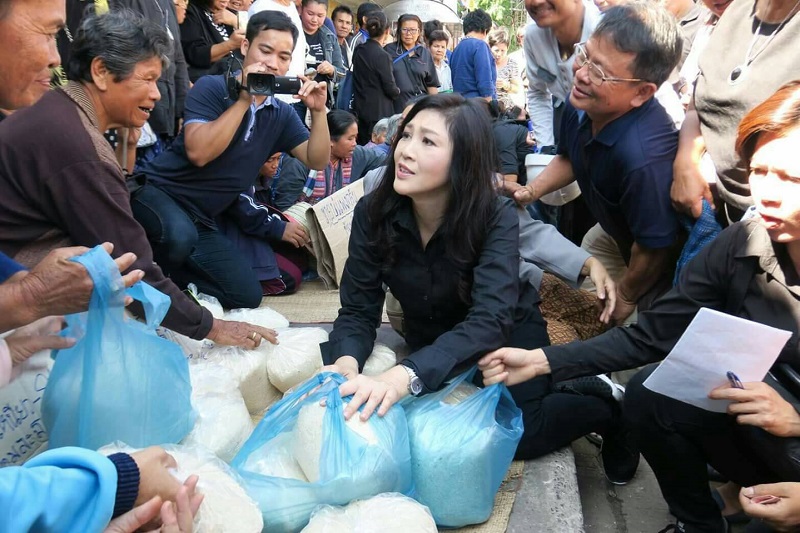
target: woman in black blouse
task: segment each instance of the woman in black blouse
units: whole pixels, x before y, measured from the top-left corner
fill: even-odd
[[[341,386],[342,395],[355,394],[344,413],[349,419],[363,403],[362,420],[377,410],[379,417],[406,394],[422,394],[440,389],[447,380],[473,366],[482,355],[505,344],[530,348],[550,344],[540,311],[538,293],[531,284],[519,281],[518,214],[511,200],[498,198],[494,188],[495,153],[490,119],[484,103],[466,99],[456,94],[427,96],[414,106],[400,127],[387,163],[386,174],[377,189],[359,202],[355,208],[347,260],[340,289],[342,307],[328,342],[320,345],[327,369],[341,373],[350,380]],[[614,403],[597,397],[553,392],[551,382],[546,378],[510,388],[512,396],[523,412],[525,431],[517,451],[518,458],[534,457],[556,449],[591,431],[607,432],[615,428],[619,413]],[[384,284],[388,286],[404,310],[405,337],[411,352],[403,363],[374,378],[359,374],[373,347],[384,303]]]
[[[354,91],[353,110],[358,119],[358,143],[364,145],[370,141],[373,128],[378,121],[394,114],[393,101],[400,93],[393,74],[391,58],[381,47],[388,31],[388,22],[383,11],[377,11],[367,16],[365,28],[370,38],[362,45],[357,47],[353,55],[353,85]]]
[[[190,81],[193,83],[203,75],[224,73],[227,68],[227,59],[234,54],[240,54],[239,50],[245,35],[244,29],[239,29],[236,14],[227,9],[228,0],[192,0],[186,10],[185,20],[181,25],[181,42],[188,67]],[[237,70],[238,63],[234,62],[233,69]]]
[[[421,20],[417,15],[409,14],[403,14],[398,18],[395,42],[388,44],[384,48],[389,54],[393,61],[394,77],[401,92],[399,97],[394,100],[394,113],[401,113],[410,99],[425,94],[436,94],[440,84],[432,56],[429,50],[421,44],[422,26]],[[404,58],[397,59],[405,54]]]

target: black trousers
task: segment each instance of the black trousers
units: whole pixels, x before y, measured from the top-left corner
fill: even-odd
[[[558,392],[554,392],[551,376],[540,376],[529,381],[510,387],[509,390],[516,404],[523,412],[524,432],[516,453],[516,459],[529,459],[539,457],[568,445],[573,441],[591,432],[603,433],[615,429],[620,416],[619,408],[614,403],[597,397]],[[508,346],[529,349],[539,348],[550,345],[545,322],[537,306],[532,308],[525,320],[517,322],[509,340]]]
[[[707,474],[708,463],[727,478],[743,486],[788,481],[800,481],[800,439],[776,437],[759,428],[737,424],[735,418],[724,413],[713,413],[651,391],[642,385],[657,365],[650,365],[637,374],[627,385],[625,415],[633,427],[642,453],[656,475],[661,490],[674,515],[693,531],[704,532],[722,531],[721,513],[710,493]]]

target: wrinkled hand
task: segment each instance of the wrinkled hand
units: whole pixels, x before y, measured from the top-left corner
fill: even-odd
[[[595,286],[597,296],[601,304],[602,310],[599,319],[603,324],[609,324],[612,319],[613,313],[615,309],[617,300],[616,285],[601,262],[594,257],[590,257],[585,263],[581,273],[586,276],[588,276]]]
[[[13,365],[18,365],[22,363],[34,354],[42,350],[63,349],[69,348],[75,344],[75,339],[57,336],[64,324],[63,317],[46,317],[26,326],[19,328],[5,338],[11,357]]]
[[[796,531],[800,521],[800,483],[785,482],[785,483],[766,484],[743,488],[740,492],[739,500],[745,513],[752,517],[761,519],[768,523],[772,528],[778,531]]]
[[[749,382],[743,384],[744,389],[733,388],[727,385],[716,388],[709,394],[709,398],[727,400],[732,401],[727,410],[728,414],[736,417],[739,424],[759,427],[772,434],[781,437],[800,437],[800,416],[792,404],[783,399],[777,391],[764,382]]]
[[[19,282],[22,299],[21,305],[28,306],[34,316],[29,322],[47,316],[70,314],[85,311],[88,307],[93,285],[90,275],[82,265],[69,259],[89,251],[86,247],[59,248],[51,252],[23,278]],[[114,260],[120,271],[124,272],[136,261],[136,255],[127,253]],[[134,270],[123,276],[124,286],[129,287],[143,278],[145,274],[140,270]],[[110,255],[113,250],[112,243],[103,243],[103,247]]]
[[[335,363],[331,365],[327,365],[322,367],[319,372],[330,372],[337,373],[350,380],[359,375],[358,362],[353,356],[342,356],[337,359]]]
[[[324,82],[315,82],[303,76],[299,77],[304,83],[297,95],[295,97],[304,103],[309,110],[313,112],[324,112],[326,108],[327,92],[327,84]]]
[[[217,344],[224,345],[237,346],[246,349],[251,350],[259,347],[263,338],[273,344],[278,344],[277,336],[277,332],[271,329],[243,322],[215,319],[207,338],[213,341]]]
[[[156,520],[160,515],[162,527],[149,533],[192,533],[194,518],[203,500],[204,495],[195,493],[198,477],[190,476],[177,492],[175,504],[163,500],[157,496],[111,521],[103,533],[134,533],[147,524]]]
[[[377,415],[381,417],[385,415],[392,406],[408,394],[408,375],[405,370],[396,366],[379,376],[371,377],[361,374],[349,380],[340,386],[339,390],[342,397],[353,396],[344,411],[344,416],[347,421],[358,411],[359,407],[364,406],[360,415],[361,421],[367,421],[377,408]]]
[[[281,240],[291,244],[297,248],[299,248],[309,243],[310,240],[303,226],[296,222],[288,222],[285,226],[284,232]]]
[[[509,387],[529,380],[540,375],[550,373],[549,364],[542,350],[528,350],[506,347],[494,351],[487,354],[478,361],[478,368],[482,372],[485,386],[489,386],[503,381]]]
[[[676,157],[673,167],[673,180],[670,193],[673,207],[678,211],[689,215],[696,219],[702,214],[702,200],[706,199],[712,207],[714,206],[713,197],[709,185],[700,172],[699,161],[690,160]]]
[[[181,485],[168,469],[178,468],[175,459],[160,447],[154,446],[130,454],[138,466],[140,473],[139,493],[134,506],[140,506],[157,495],[164,501],[174,501]]]

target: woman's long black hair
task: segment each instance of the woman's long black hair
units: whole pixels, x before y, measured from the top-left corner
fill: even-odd
[[[384,258],[382,268],[387,271],[396,261],[396,235],[391,223],[394,214],[401,209],[411,209],[411,199],[394,191],[395,169],[395,152],[407,124],[423,110],[435,111],[444,117],[453,150],[449,172],[450,196],[438,234],[445,240],[447,256],[461,274],[459,285],[459,297],[468,306],[471,302],[472,270],[479,259],[487,232],[497,209],[497,196],[494,184],[497,156],[491,121],[483,101],[465,99],[457,94],[439,94],[423,97],[412,109],[401,125],[393,142],[383,180],[369,198],[368,215],[370,224],[375,230],[375,238],[370,244]]]

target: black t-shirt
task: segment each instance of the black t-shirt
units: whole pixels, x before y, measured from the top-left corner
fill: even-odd
[[[307,47],[306,62],[307,68],[315,68],[324,61],[324,53],[320,31],[317,31],[312,35],[305,33]]]
[[[325,58],[321,32],[319,30],[312,35],[304,32],[307,46],[306,61],[306,68],[317,68],[321,63],[325,61]],[[315,77],[315,81],[329,83],[332,77],[319,74]],[[330,104],[329,100],[326,104]]]

